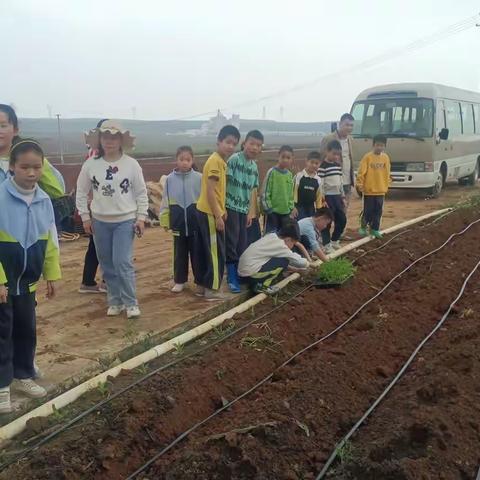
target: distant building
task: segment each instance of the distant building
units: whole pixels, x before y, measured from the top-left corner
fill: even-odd
[[[208,122],[204,123],[201,128],[202,133],[207,134],[217,134],[220,129],[224,126],[230,124],[240,128],[240,115],[236,114],[232,115],[231,119],[229,119],[218,110],[216,116],[210,118]]]

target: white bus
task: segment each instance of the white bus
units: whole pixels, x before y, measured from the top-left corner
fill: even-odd
[[[440,193],[446,181],[457,180],[461,184],[474,185],[479,176],[480,152],[480,93],[429,83],[403,83],[375,87],[365,90],[357,97],[350,111],[356,120],[353,135],[353,158],[356,166],[365,153],[371,149],[372,136],[382,134],[388,137],[387,151],[392,161],[392,188],[428,189],[431,194],[436,196]]]

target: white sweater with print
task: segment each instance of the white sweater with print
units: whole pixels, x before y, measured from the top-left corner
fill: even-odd
[[[92,217],[98,220],[106,222],[121,222],[133,219],[145,220],[148,209],[148,199],[147,190],[143,175],[142,169],[137,161],[133,158],[124,154],[118,161],[108,162],[102,158],[97,159],[93,158],[88,159],[83,165],[77,181],[76,206],[83,221],[87,221],[91,218],[88,206],[88,195],[93,191],[93,198],[90,208]]]

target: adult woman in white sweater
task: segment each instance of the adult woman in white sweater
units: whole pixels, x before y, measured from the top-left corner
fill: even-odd
[[[142,170],[137,161],[123,152],[134,147],[134,137],[117,122],[113,120],[107,120],[99,127],[85,134],[86,143],[92,148],[98,149],[98,154],[84,163],[77,181],[77,208],[82,219],[85,232],[93,235],[99,261],[107,286],[108,316],[118,316],[126,309],[128,318],[135,318],[141,316],[136,296],[135,275],[133,263],[133,243],[135,232],[139,238],[143,235],[148,206],[148,197]],[[91,191],[93,199],[89,210],[87,201]]]

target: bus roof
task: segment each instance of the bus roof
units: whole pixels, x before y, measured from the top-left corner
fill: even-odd
[[[471,102],[480,103],[480,93],[434,83],[399,83],[395,84],[382,85],[370,88],[363,91],[358,95],[355,101],[360,101],[369,99],[382,98],[404,97],[435,98],[443,98]]]

